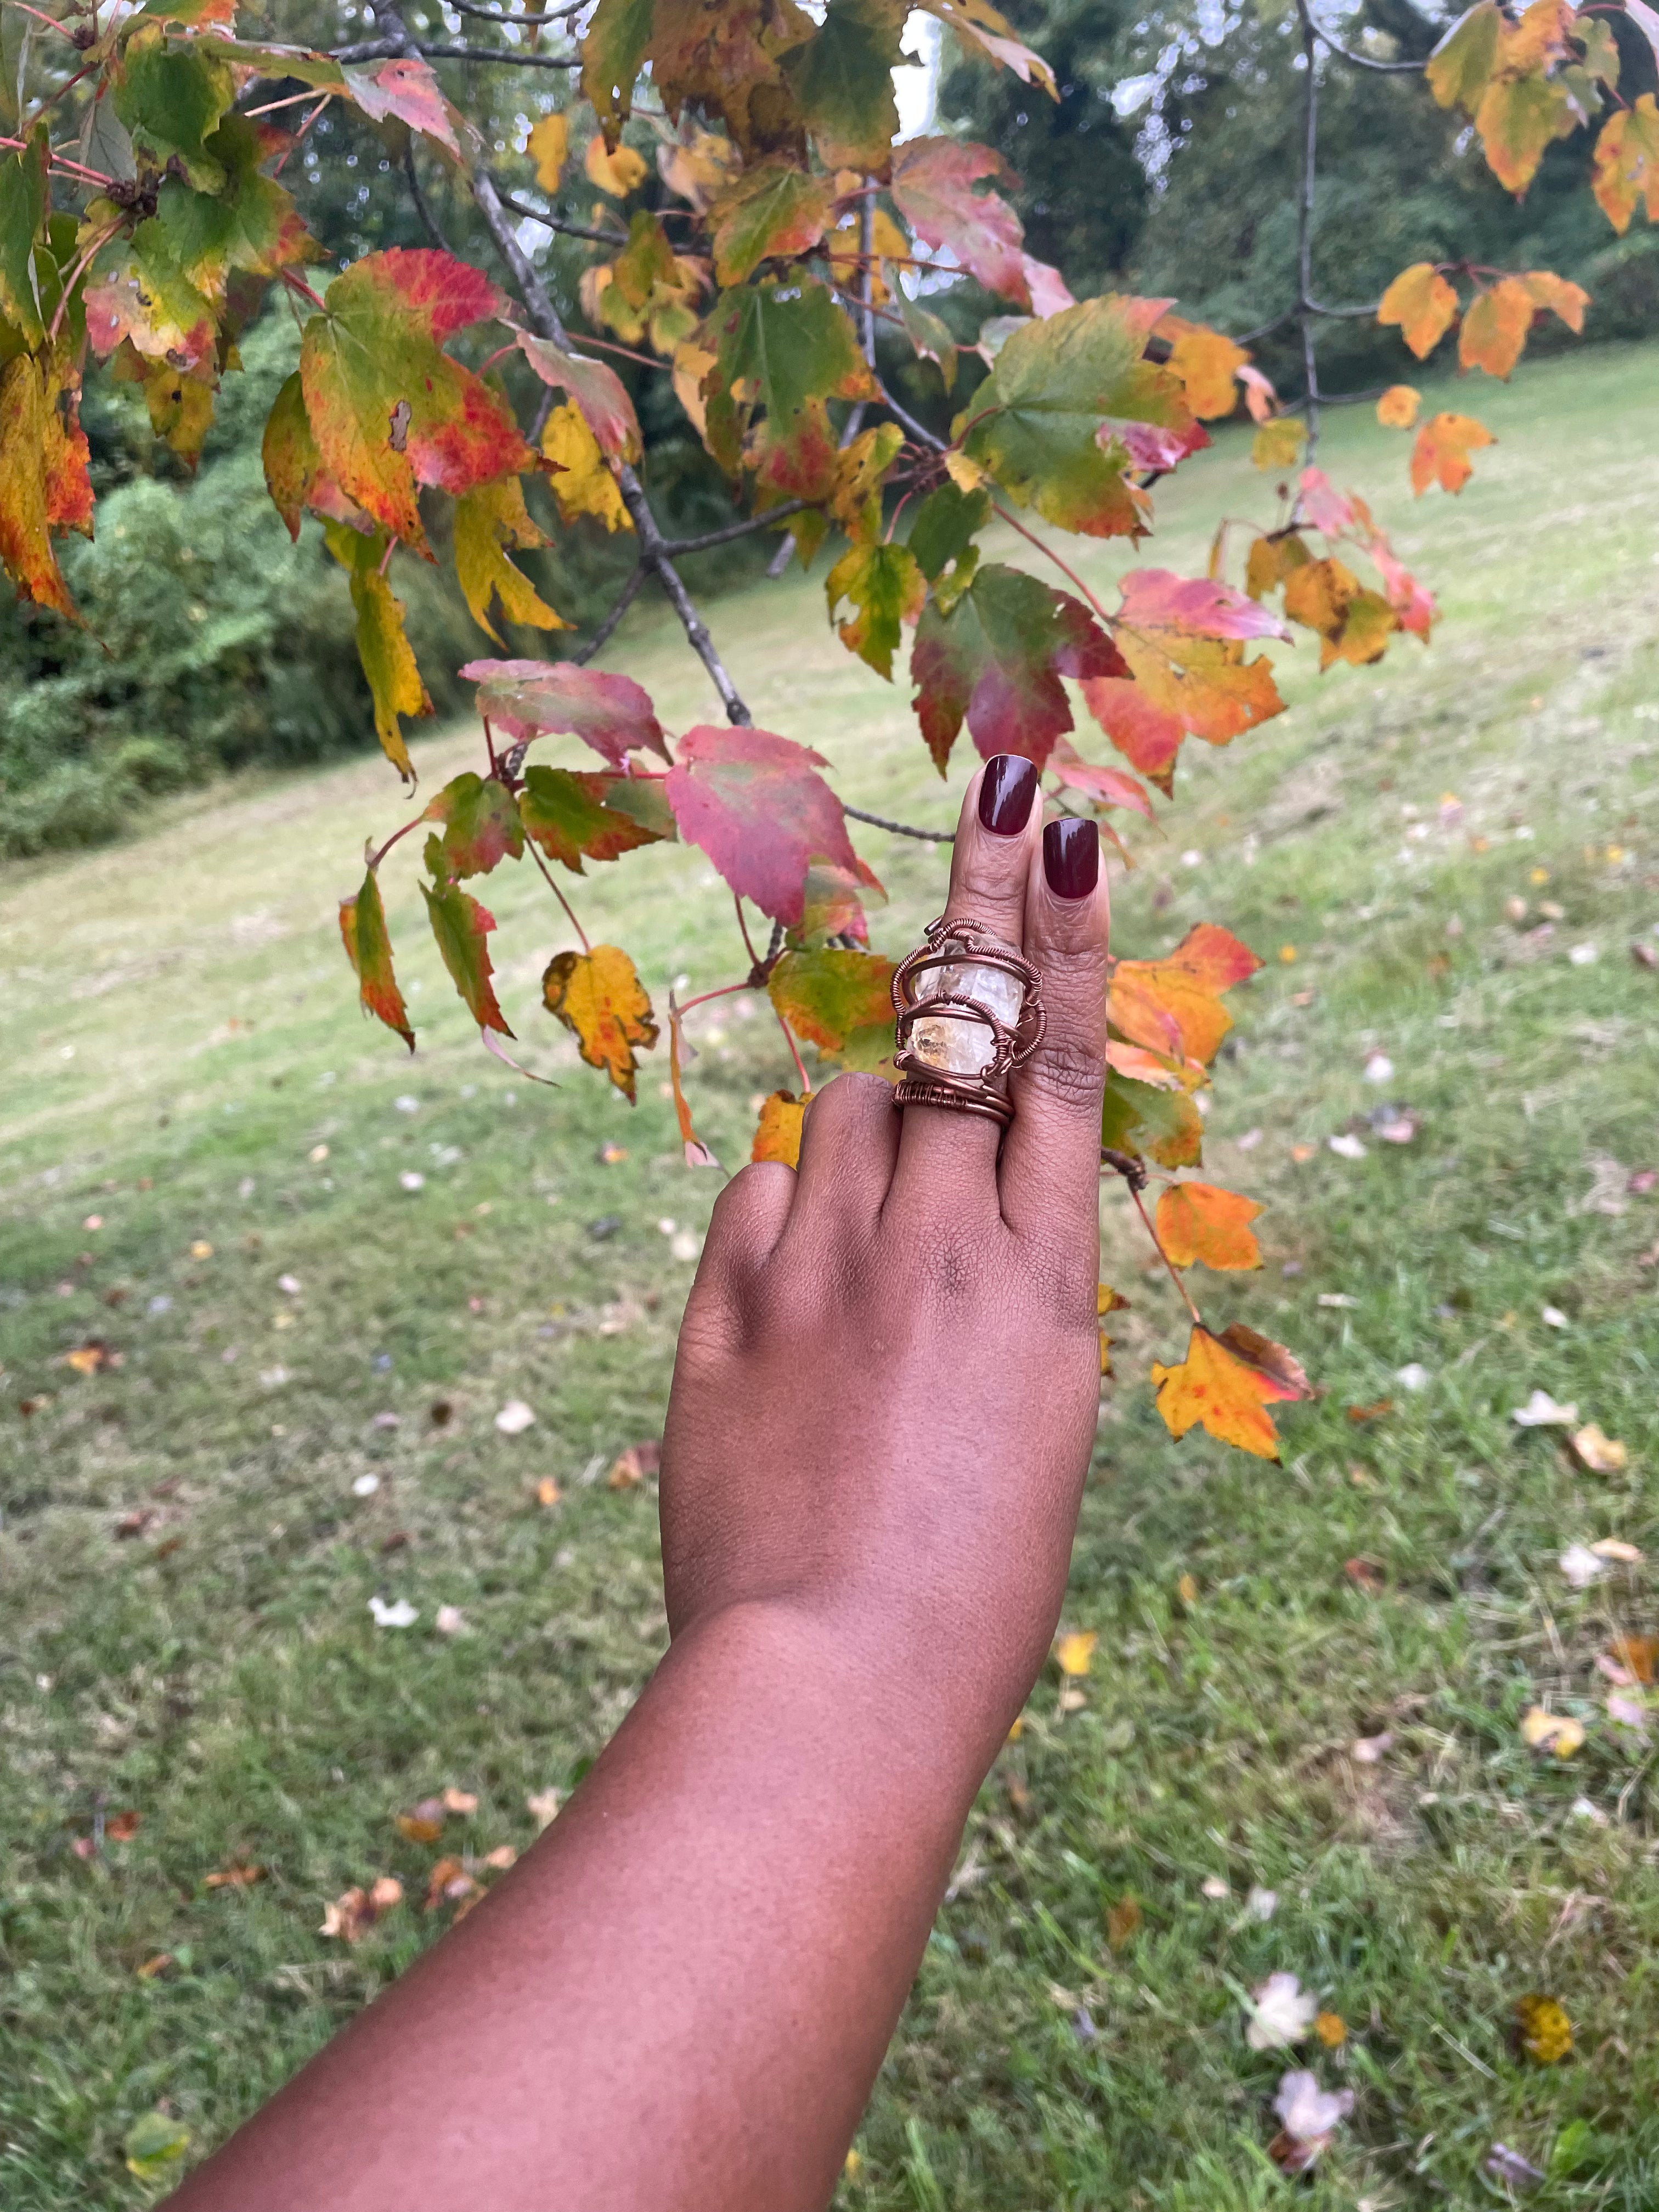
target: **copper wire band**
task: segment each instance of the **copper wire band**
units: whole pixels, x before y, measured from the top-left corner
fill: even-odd
[[[939,1106],[994,1120],[1005,1129],[1013,1116],[1006,1082],[1012,1071],[1024,1064],[1042,1040],[1045,1026],[1038,971],[1016,948],[996,938],[973,917],[939,918],[927,926],[922,942],[902,962],[893,978],[892,996],[898,1026],[895,1062],[903,1079],[895,1089],[895,1103]],[[971,1073],[938,1066],[918,1054],[909,1039],[919,1018],[939,1017],[977,1022],[990,1032],[991,1055],[984,1066]],[[1019,1010],[1012,1024],[981,1000],[958,990],[925,994],[916,989],[920,979],[942,968],[989,967],[1018,981],[1021,994]]]
[[[906,1078],[896,1086],[893,1096],[896,1106],[917,1105],[944,1108],[994,1120],[1005,1130],[1012,1120],[1012,1103],[988,1091],[983,1096],[970,1095],[940,1084]]]

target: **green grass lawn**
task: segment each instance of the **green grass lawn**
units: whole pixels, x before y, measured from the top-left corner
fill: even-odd
[[[1629,956],[1659,926],[1659,361],[1631,350],[1544,363],[1468,395],[1500,440],[1460,501],[1406,495],[1406,446],[1359,410],[1332,418],[1322,459],[1365,492],[1442,599],[1443,629],[1321,680],[1308,646],[1285,659],[1289,714],[1222,753],[1190,744],[1175,803],[1115,888],[1118,948],[1146,955],[1212,915],[1265,955],[1216,1071],[1208,1170],[1267,1202],[1261,1276],[1194,1278],[1207,1319],[1245,1318],[1300,1352],[1323,1395],[1285,1413],[1282,1468],[1163,1431],[1144,1375],[1186,1341],[1178,1304],[1107,1189],[1105,1273],[1126,1292],[1066,1617],[1100,1638],[1080,1707],[1046,1678],[987,1788],[840,2200],[859,2212],[1036,2212],[1476,2205],[1505,2197],[1482,2166],[1499,2141],[1547,2173],[1531,2203],[1644,2209],[1659,2203],[1659,1813],[1644,1737],[1608,1718],[1596,1654],[1658,1626],[1649,1561],[1572,1589],[1561,1551],[1613,1535],[1655,1555],[1657,1193],[1629,1187],[1659,1156],[1659,978]],[[540,968],[570,933],[527,868],[490,880],[503,1000],[539,1089],[483,1055],[423,929],[411,862],[383,872],[420,1053],[359,1019],[334,921],[367,834],[403,818],[392,771],[370,761],[198,795],[126,846],[0,874],[0,2195],[9,2212],[141,2205],[158,2192],[122,2164],[131,2122],[161,2105],[204,2153],[443,1928],[422,1906],[432,1863],[531,1842],[530,1796],[574,1784],[664,1649],[653,1491],[607,1486],[618,1453],[659,1433],[692,1252],[720,1178],[682,1168],[660,1049],[630,1112],[538,1007]],[[713,626],[761,722],[821,748],[850,802],[945,827],[968,763],[939,787],[906,708],[828,632],[815,579],[720,602]],[[696,850],[661,846],[573,886],[589,929],[630,949],[659,1007],[677,975],[703,989],[739,973],[728,905]],[[691,1080],[702,1133],[732,1164],[787,1064],[763,999],[708,1009]],[[1085,549],[1091,582],[1137,562],[1197,566],[1215,516],[1268,507],[1236,434],[1166,489],[1151,547]],[[1286,2182],[1266,2156],[1285,2064],[1356,2093],[1352,2114],[1310,2178]],[[702,674],[656,611],[641,610],[612,649],[677,729],[716,714]],[[1341,2047],[1252,2051],[1241,1996],[1285,1970],[1347,2025]],[[939,851],[869,831],[860,842],[891,895],[875,940],[896,953],[939,905]],[[1594,1477],[1510,1414],[1539,1386],[1628,1446],[1625,1474]],[[405,1899],[356,1948],[319,1935],[328,1901],[389,1873]],[[1537,1991],[1565,2006],[1576,2048],[1548,2067],[1516,2047],[1515,2002]],[[1416,1140],[1340,1158],[1326,1143],[1386,1101],[1421,1115]],[[396,1816],[445,1786],[477,1796],[434,1844],[400,1834]],[[1583,1722],[1575,1757],[1529,1751],[1518,1723],[1534,1703]],[[428,788],[471,757],[456,732],[416,748]],[[120,1364],[82,1376],[62,1357],[96,1339]],[[377,1627],[369,1601],[410,1601],[414,1626]],[[537,1417],[518,1437],[494,1425],[514,1398]]]

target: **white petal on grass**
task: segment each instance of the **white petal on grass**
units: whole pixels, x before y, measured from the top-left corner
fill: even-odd
[[[1608,1814],[1587,1797],[1580,1796],[1575,1800],[1570,1808],[1571,1817],[1589,1821],[1594,1826],[1603,1827],[1608,1826]]]
[[[1328,1138],[1328,1149],[1338,1157],[1356,1162],[1367,1157],[1367,1148],[1358,1137],[1344,1132]]]
[[[1576,967],[1582,967],[1592,964],[1599,958],[1599,946],[1592,942],[1584,942],[1572,947],[1568,954],[1571,963]]]
[[[1393,1745],[1394,1738],[1390,1732],[1386,1731],[1372,1736],[1358,1738],[1351,1744],[1351,1755],[1358,1764],[1378,1765]]]
[[[1386,1084],[1392,1079],[1395,1072],[1394,1063],[1386,1054],[1377,1051],[1370,1054],[1365,1062],[1364,1071],[1365,1081],[1378,1085]]]
[[[678,1262],[693,1262],[699,1257],[701,1249],[700,1241],[694,1232],[684,1231],[675,1234],[671,1242],[670,1248],[672,1257]]]
[[[439,1632],[447,1636],[453,1636],[463,1632],[467,1626],[460,1608],[447,1604],[439,1606],[434,1619],[434,1626]]]
[[[1230,1894],[1230,1886],[1224,1879],[1218,1876],[1212,1875],[1205,1879],[1200,1886],[1202,1894],[1212,1900],[1225,1899]]]
[[[1302,1992],[1297,1975],[1285,1972],[1274,1972],[1252,1993],[1251,2017],[1245,2034],[1251,2049],[1260,2051],[1289,2047],[1306,2037],[1318,2009],[1317,1998]]]
[[[1359,1301],[1352,1295],[1339,1292],[1327,1292],[1318,1294],[1317,1303],[1321,1307],[1340,1310],[1352,1310],[1358,1307]]]
[[[1578,1542],[1568,1547],[1560,1555],[1558,1565],[1564,1577],[1574,1589],[1585,1589],[1606,1574],[1607,1568],[1606,1562],[1588,1547]]]
[[[1355,2096],[1351,2089],[1331,2094],[1322,2089],[1313,2073],[1304,2070],[1293,2070],[1283,2075],[1273,2105],[1287,2134],[1304,2143],[1328,2136],[1352,2111]]]
[[[413,1114],[418,1110],[420,1103],[417,1097],[409,1094],[401,1094],[395,1098],[394,1103],[397,1110],[407,1114]]]
[[[1557,1329],[1566,1329],[1570,1325],[1569,1317],[1557,1307],[1547,1304],[1540,1309],[1540,1318],[1546,1325]]]
[[[1412,1391],[1420,1391],[1427,1387],[1431,1380],[1429,1370],[1419,1362],[1411,1362],[1396,1370],[1395,1379],[1403,1389]]]
[[[302,1287],[300,1279],[291,1273],[285,1273],[277,1278],[277,1287],[288,1296],[295,1297],[300,1296]]]
[[[418,1610],[405,1598],[389,1602],[375,1595],[368,1601],[369,1609],[377,1626],[383,1628],[402,1629],[410,1626],[419,1619]]]
[[[417,1193],[425,1187],[425,1176],[417,1170],[405,1170],[401,1172],[398,1178],[400,1186],[406,1193]]]
[[[351,1487],[354,1494],[361,1498],[374,1495],[380,1486],[381,1478],[377,1473],[367,1472],[354,1479]]]
[[[537,1417],[532,1408],[522,1401],[514,1399],[504,1405],[495,1418],[495,1425],[501,1433],[508,1436],[519,1436],[534,1424]]]
[[[1271,1920],[1276,1911],[1279,1901],[1277,1893],[1272,1889],[1254,1885],[1248,1893],[1245,1910],[1249,1917],[1262,1922]]]
[[[1561,1405],[1542,1389],[1534,1389],[1525,1406],[1513,1409],[1512,1419],[1516,1425],[1527,1428],[1556,1425],[1567,1426],[1577,1422],[1578,1410],[1576,1403]]]

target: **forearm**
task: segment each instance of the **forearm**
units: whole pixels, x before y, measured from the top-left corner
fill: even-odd
[[[491,1899],[311,2065],[174,2199],[178,2212],[283,2212],[326,2203],[331,2212],[404,2212],[410,2203],[487,2203],[494,2211],[806,2212],[824,2203],[918,1962],[980,1773],[984,1730],[939,1725],[875,1667],[861,1667],[830,1629],[786,1609],[755,1607],[715,1615],[678,1641],[624,1726],[561,1819]]]

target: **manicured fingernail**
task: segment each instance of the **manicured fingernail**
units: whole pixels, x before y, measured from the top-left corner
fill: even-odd
[[[1049,888],[1058,897],[1071,900],[1084,898],[1095,890],[1099,868],[1099,843],[1097,825],[1092,821],[1064,816],[1048,822],[1043,831],[1044,873]]]
[[[1034,763],[1024,757],[1003,754],[993,757],[987,765],[979,793],[978,811],[981,826],[996,835],[1015,836],[1025,829],[1039,781]]]

